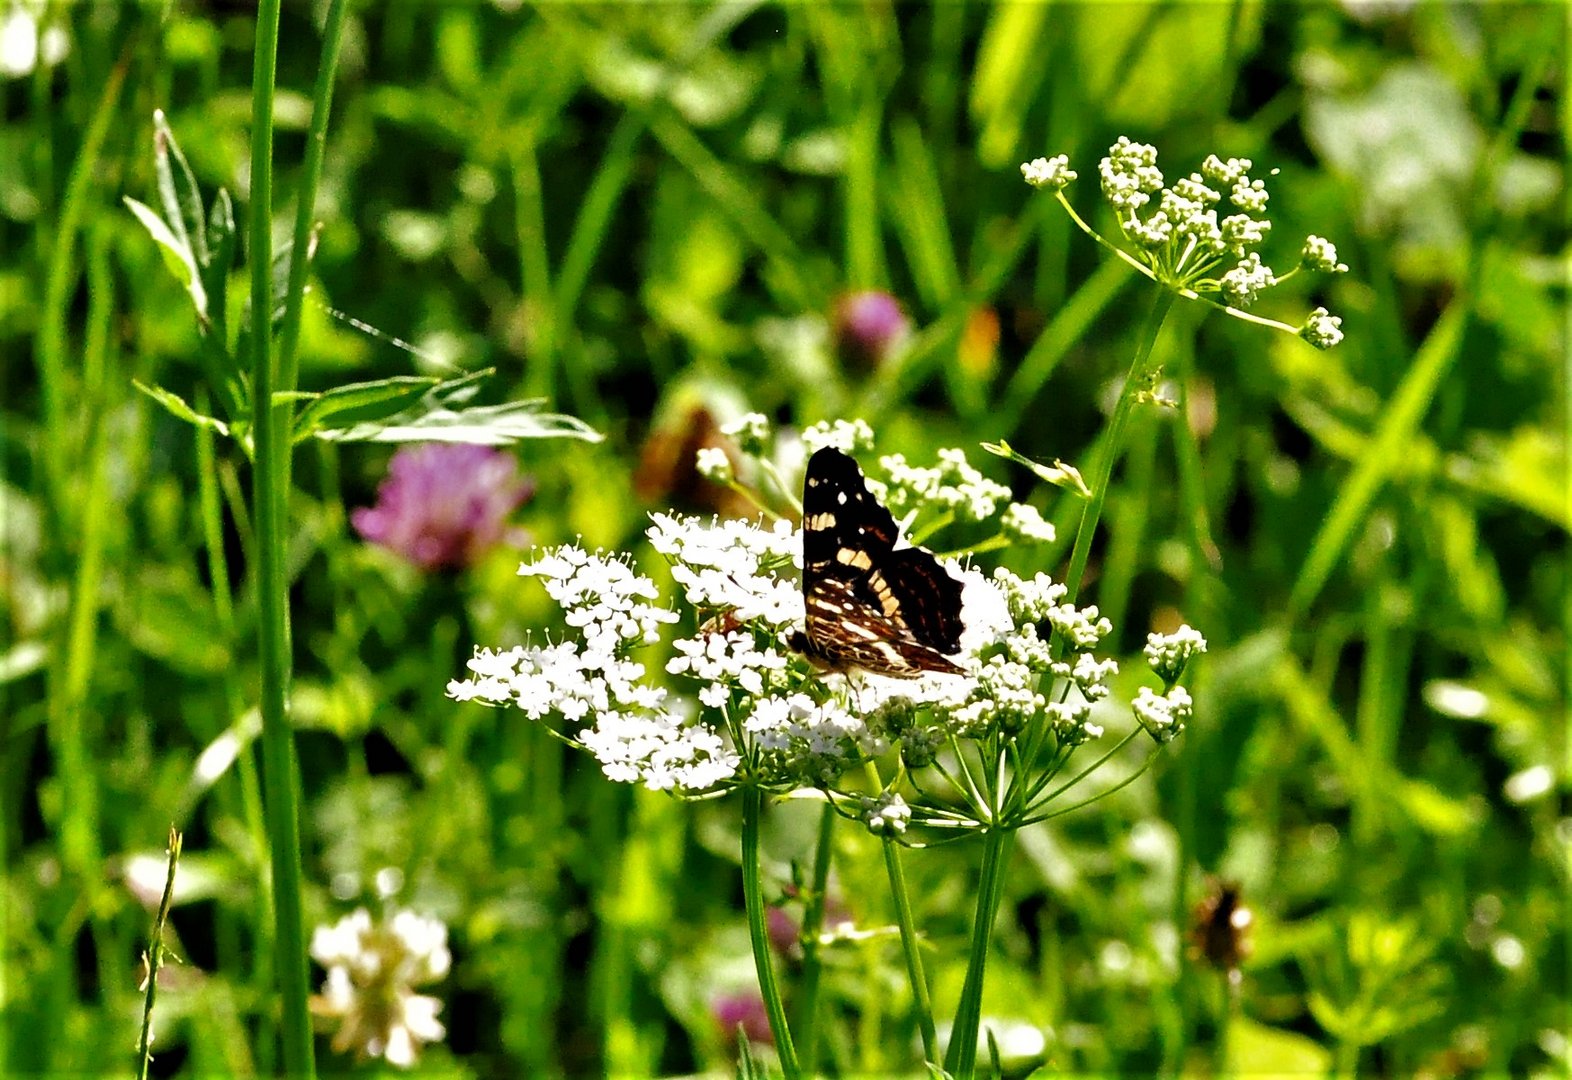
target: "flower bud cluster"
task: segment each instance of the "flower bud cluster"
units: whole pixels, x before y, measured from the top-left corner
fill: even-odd
[[[1156,633],[1149,634],[1144,655],[1150,667],[1163,680],[1165,688],[1176,685],[1193,655],[1206,652],[1206,641],[1199,632],[1185,624],[1173,633],[1167,635]]]
[[[1057,191],[1078,178],[1078,174],[1068,167],[1069,157],[1061,154],[1050,158],[1039,158],[1021,165],[1022,174],[1027,183],[1036,188]]]
[[[742,452],[751,457],[760,457],[766,452],[771,435],[771,425],[767,417],[760,413],[751,412],[720,428],[721,433],[733,439]]]
[[[912,815],[910,808],[898,793],[885,792],[875,796],[864,796],[861,800],[860,818],[873,835],[901,835],[906,831]]]
[[[700,447],[695,454],[695,468],[702,478],[718,484],[729,484],[735,479],[733,465],[725,449],[718,447]]]
[[[1173,686],[1164,695],[1159,695],[1147,687],[1141,687],[1132,704],[1132,709],[1141,725],[1159,745],[1166,744],[1182,733],[1193,712],[1192,700],[1183,686]]]

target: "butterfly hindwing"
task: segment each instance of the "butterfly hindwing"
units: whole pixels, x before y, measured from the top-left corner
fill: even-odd
[[[962,672],[948,656],[959,650],[962,586],[929,553],[915,547],[895,548],[899,533],[891,513],[873,497],[854,459],[832,448],[823,448],[810,458],[804,490],[804,592],[806,634],[798,646],[814,661],[833,670],[856,668],[904,678],[926,671]]]

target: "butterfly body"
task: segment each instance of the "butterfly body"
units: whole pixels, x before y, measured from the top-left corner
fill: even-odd
[[[900,535],[890,512],[873,497],[855,460],[831,447],[816,451],[808,463],[803,500],[805,631],[794,635],[791,645],[821,669],[842,672],[858,669],[894,677],[914,677],[926,671],[962,674],[965,670],[949,657],[960,649],[962,585],[928,552],[916,547],[895,547]]]

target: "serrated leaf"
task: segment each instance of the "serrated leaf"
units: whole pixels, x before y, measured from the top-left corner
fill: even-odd
[[[433,377],[401,376],[381,380],[344,385],[321,393],[298,414],[293,439],[298,442],[312,435],[331,418],[339,428],[386,419],[408,409],[440,383]]]
[[[133,378],[133,385],[139,390],[161,405],[174,416],[196,426],[208,427],[224,435],[230,434],[230,427],[224,421],[198,413],[183,399],[177,395],[160,387],[146,385]]]
[[[123,201],[155,241],[163,254],[165,264],[191,297],[199,319],[205,323],[207,319],[207,294],[191,249],[156,212],[144,204],[128,196]]]
[[[194,256],[197,267],[205,267],[210,259],[201,197],[194,176],[162,111],[154,113],[155,139],[155,169],[158,190],[170,228]]]

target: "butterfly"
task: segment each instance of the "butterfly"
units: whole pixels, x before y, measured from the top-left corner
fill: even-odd
[[[961,673],[965,670],[950,658],[960,648],[962,584],[940,565],[931,553],[916,547],[895,547],[899,534],[891,513],[874,498],[855,459],[828,446],[814,453],[807,466],[803,497],[803,576],[805,631],[794,633],[790,645],[822,669],[841,672],[857,669],[891,677],[914,677],[926,671]]]

